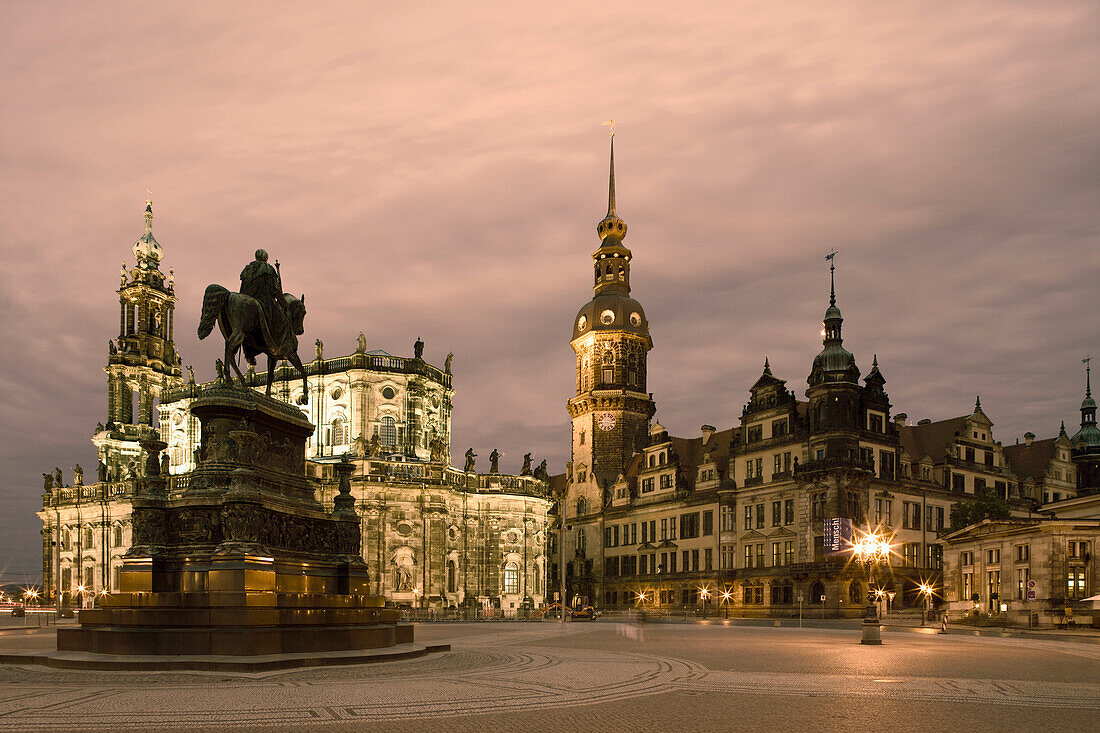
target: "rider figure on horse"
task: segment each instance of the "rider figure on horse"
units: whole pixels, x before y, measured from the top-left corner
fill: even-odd
[[[282,344],[288,332],[290,323],[286,308],[280,276],[277,270],[268,263],[268,252],[259,248],[255,253],[255,259],[246,266],[240,275],[241,283],[240,292],[253,298],[258,302],[268,324],[268,329],[274,344],[268,344],[269,347],[276,347]]]

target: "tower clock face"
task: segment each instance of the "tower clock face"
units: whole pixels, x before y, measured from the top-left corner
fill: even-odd
[[[606,431],[612,430],[616,424],[616,418],[614,414],[610,413],[600,413],[597,418],[597,424],[600,429]]]

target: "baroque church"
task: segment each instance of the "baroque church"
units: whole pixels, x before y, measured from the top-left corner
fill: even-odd
[[[865,377],[844,344],[833,256],[829,256],[831,286],[822,324],[823,348],[810,360],[803,399],[773,372],[767,358],[740,415],[725,430],[704,424],[696,436],[676,437],[652,420],[657,407],[647,390],[646,356],[653,346],[645,310],[629,293],[633,255],[624,243],[628,226],[617,213],[613,137],[607,215],[596,225],[600,243],[594,254],[594,296],[575,316],[570,343],[576,358],[575,394],[566,403],[572,426],[571,459],[564,474],[551,477],[552,489],[560,496],[561,545],[552,550],[552,584],[558,588],[563,574],[567,604],[674,611],[704,607],[747,615],[795,615],[800,609],[833,616],[861,615],[870,595],[891,608],[921,607],[923,585],[943,594],[942,536],[950,532],[951,508],[989,490],[1008,501],[1014,514],[1024,514],[1042,504],[1097,490],[1094,409],[1083,418],[1081,431],[1071,440],[1063,428],[1057,437],[1005,446],[994,437],[993,422],[976,399],[974,409],[951,419],[910,421],[905,413],[894,413],[876,354]],[[893,547],[889,563],[874,574],[826,551],[825,523],[833,519],[847,520],[857,531],[882,533]],[[985,595],[998,598],[997,588],[985,588]]]
[[[511,615],[543,605],[546,596],[548,485],[544,470],[531,470],[529,454],[519,474],[501,474],[495,454],[486,470],[478,473],[472,449],[462,470],[451,465],[452,354],[441,368],[422,359],[424,344],[417,338],[413,357],[396,356],[379,349],[369,350],[361,332],[353,352],[326,358],[322,342],[315,342],[315,358],[305,364],[305,386],[287,365],[277,368],[271,394],[296,406],[305,388],[309,397],[300,408],[316,429],[307,444],[307,473],[322,504],[330,509],[339,486],[334,466],[344,460],[352,462],[351,486],[361,518],[363,555],[369,569],[372,591],[394,605],[438,610],[461,608],[471,615]],[[108,343],[108,421],[97,425],[92,438],[99,460],[94,478],[74,466],[71,485],[59,469],[43,475],[42,561],[45,596],[62,605],[88,605],[97,593],[118,590],[120,566],[131,541],[130,513],[134,486],[145,466],[144,453],[159,440],[168,445],[161,458],[170,494],[185,489],[202,443],[198,423],[188,408],[200,389],[189,366],[185,380],[174,334],[174,271],[161,271],[162,249],[153,234],[153,204],[146,202],[144,233],[133,246],[134,266],[122,265],[119,336]],[[260,391],[267,388],[267,374],[248,370],[248,386]]]

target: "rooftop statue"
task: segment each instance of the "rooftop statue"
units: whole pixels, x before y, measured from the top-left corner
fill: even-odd
[[[261,249],[256,251],[254,261],[245,267],[241,274],[241,293],[233,293],[220,285],[212,284],[206,289],[198,332],[199,339],[204,339],[212,332],[214,324],[218,324],[226,343],[224,362],[227,380],[235,371],[243,387],[247,382],[237,363],[236,352],[243,348],[246,361],[253,366],[259,353],[268,355],[268,373],[266,393],[270,397],[276,363],[284,358],[297,369],[303,380],[303,393],[299,400],[300,405],[307,402],[308,387],[305,371],[298,354],[298,337],[304,333],[304,294],[300,299],[282,291],[281,275],[276,267],[269,266],[267,252]]]

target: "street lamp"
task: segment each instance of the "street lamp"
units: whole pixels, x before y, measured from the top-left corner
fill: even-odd
[[[725,618],[727,621],[729,617],[728,615],[729,603],[731,599],[731,594],[728,589],[722,592],[722,596],[725,607]]]
[[[853,543],[853,559],[867,567],[868,582],[878,586],[874,579],[874,568],[880,563],[887,562],[890,554],[890,543],[875,532],[871,532],[864,535]],[[862,633],[861,644],[872,645],[881,645],[881,631],[877,603],[867,603],[862,624]]]
[[[924,602],[922,606],[922,619],[921,626],[925,626],[927,615],[928,617],[931,596],[933,590],[932,586],[922,581],[919,587],[919,591],[924,597]]]
[[[704,587],[705,588],[700,589],[700,596],[702,600],[703,612],[703,620],[706,620],[707,608],[707,603],[710,593],[708,588]]]

